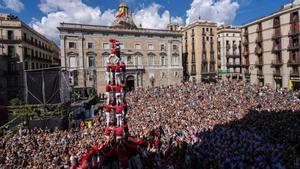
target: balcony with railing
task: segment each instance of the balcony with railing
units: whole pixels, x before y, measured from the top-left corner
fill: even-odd
[[[244,35],[244,37],[248,36],[248,30],[246,28],[243,35]]]
[[[210,57],[210,63],[212,63],[212,64],[216,62],[214,57]]]
[[[289,59],[288,64],[288,66],[300,66],[300,59]]]
[[[226,44],[226,50],[230,50],[231,48],[230,44]]]
[[[273,72],[273,76],[276,77],[282,77],[281,72],[280,70],[274,70]]]
[[[282,49],[280,44],[274,44],[272,49],[272,53],[280,53]]]
[[[262,70],[257,70],[257,75],[259,79],[262,79],[264,75]]]
[[[272,60],[271,65],[271,67],[279,67],[283,65],[282,59],[280,58],[276,58],[278,59]]]
[[[260,35],[256,38],[255,43],[259,43],[263,42],[263,39],[261,35]]]
[[[229,62],[225,65],[229,68],[234,68],[242,66],[239,64],[241,63],[235,62]]]
[[[278,18],[274,18],[273,24],[273,28],[277,28],[280,27],[280,19]]]
[[[245,71],[244,69],[244,74],[246,78],[250,78],[251,73],[250,72],[250,71],[246,69]]]
[[[288,50],[291,51],[296,51],[300,49],[300,47],[299,43],[290,43],[288,46]]]
[[[300,30],[299,27],[292,27],[288,34],[288,36],[296,36],[300,34]]]
[[[262,26],[260,25],[258,25],[256,31],[258,33],[262,32]]]
[[[262,67],[264,65],[263,60],[262,58],[259,58],[258,61],[255,62],[255,66],[258,67]]]
[[[272,39],[275,40],[282,38],[280,37],[282,36],[280,31],[274,31],[276,32],[272,35]]]
[[[202,57],[202,63],[207,63],[208,61],[207,62],[207,57]]]
[[[245,48],[243,52],[243,56],[249,56],[249,52],[248,49]]]
[[[299,71],[295,70],[291,70],[290,72],[290,76],[293,77],[300,77],[300,75]]]
[[[226,52],[226,57],[229,58],[240,58],[240,54],[237,52]]]
[[[243,43],[244,46],[248,46],[249,44],[249,43],[248,39],[245,39]]]
[[[262,55],[263,51],[262,47],[258,46],[256,46],[255,49],[255,54],[258,55]]]
[[[16,36],[0,36],[0,43],[5,44],[15,44],[23,42],[22,41],[22,37]]]
[[[242,64],[242,66],[246,68],[250,66],[250,62],[248,58],[247,60],[245,60]]]
[[[294,24],[299,22],[299,15],[296,14],[296,15],[291,16],[290,21],[291,24]]]

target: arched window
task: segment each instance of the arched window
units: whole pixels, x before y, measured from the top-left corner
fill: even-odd
[[[139,65],[137,66],[142,65],[142,59],[141,55],[136,55],[135,58],[135,65]]]
[[[95,56],[88,56],[88,66],[91,67],[95,68],[96,67],[96,63]]]
[[[102,64],[103,62],[102,66],[105,67],[107,63],[106,63],[109,57],[109,54],[104,53],[103,55],[102,53],[102,60],[103,58]]]
[[[76,69],[77,65],[77,61],[75,56],[69,56],[69,67],[72,69]]]
[[[148,54],[148,64],[149,66],[153,66],[154,64],[154,55],[152,54]]]
[[[179,56],[177,54],[173,54],[172,57],[172,66],[179,66]]]
[[[162,66],[166,66],[166,56],[167,55],[161,54],[160,59],[160,65]]]

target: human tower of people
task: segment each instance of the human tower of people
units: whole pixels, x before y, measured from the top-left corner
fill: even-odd
[[[127,118],[127,106],[125,97],[126,95],[125,82],[126,64],[121,60],[120,53],[120,49],[119,42],[114,39],[109,39],[112,45],[111,54],[106,61],[106,70],[105,75],[106,87],[105,85],[106,93],[106,104],[105,109],[106,121],[106,125],[104,133],[105,139],[106,139],[104,143],[94,147],[92,150],[85,153],[80,160],[82,168],[91,168],[91,161],[94,163],[93,168],[109,167],[118,169],[123,167],[127,168],[131,166],[130,168],[141,169],[143,168],[138,152],[137,147],[135,140],[128,140],[128,130],[126,116]]]

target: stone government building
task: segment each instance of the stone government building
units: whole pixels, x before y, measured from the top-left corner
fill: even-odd
[[[126,4],[121,4],[118,8],[123,8],[124,14],[116,19],[112,26],[92,25],[69,23],[61,23],[59,27],[61,43],[61,65],[70,71],[70,80],[73,87],[91,87],[96,88],[98,93],[104,93],[105,80],[104,79],[105,71],[104,67],[106,58],[110,55],[110,47],[109,38],[119,39],[121,51],[121,56],[127,67],[126,82],[129,87],[145,87],[178,84],[183,80],[182,55],[182,34],[179,30],[179,24],[168,24],[168,30],[146,29],[138,28],[132,20],[132,16],[128,11]]]

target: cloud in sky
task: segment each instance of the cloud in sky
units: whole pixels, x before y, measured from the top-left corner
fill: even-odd
[[[36,30],[45,35],[49,38],[54,40],[58,43],[59,36],[59,32],[56,27],[62,22],[66,22],[88,24],[92,24],[111,25],[115,18],[116,9],[108,9],[102,12],[99,7],[92,7],[86,4],[81,0],[63,0],[59,1],[55,0],[42,0],[39,6],[40,10],[46,15],[39,20],[32,18],[31,26]],[[145,28],[154,28],[158,29],[165,28],[169,21],[170,14],[169,11],[165,10],[160,14],[160,10],[164,7],[156,3],[152,3],[151,5],[145,8],[139,10],[134,14],[134,20],[137,26],[141,24]],[[179,17],[171,17],[173,21],[176,21],[182,23],[183,19]]]
[[[55,40],[57,43],[59,36],[59,32],[56,27],[59,26],[59,23],[64,22],[78,23],[87,24],[97,24],[108,25],[112,23],[115,15],[115,10],[109,9],[103,12],[101,11],[99,7],[91,7],[84,3],[80,0],[63,0],[59,1],[55,0],[42,0],[39,6],[40,10],[46,15],[40,19],[42,20],[33,19],[31,23],[32,27],[36,30],[45,35],[49,38]]]
[[[238,10],[240,6],[238,2],[231,0],[193,0],[193,1],[189,10],[187,10],[187,17],[186,22],[187,24],[196,20],[199,18],[204,19],[211,20],[216,22],[219,24],[223,24],[227,25],[231,24],[234,20],[236,16],[237,10]]]
[[[163,12],[161,15],[158,11],[164,7],[160,5],[155,3],[152,3],[150,6],[145,8],[141,9],[134,14],[134,20],[137,26],[138,26],[141,24],[143,28],[151,28],[162,29],[166,28],[168,23],[169,23],[170,17],[170,12],[167,10],[163,11]],[[171,17],[171,20],[174,22],[183,23],[183,19],[180,17]]]
[[[24,4],[19,0],[3,0],[3,5],[0,4],[0,10],[1,8],[4,9],[8,9],[12,10],[16,12],[21,12],[24,8]]]

